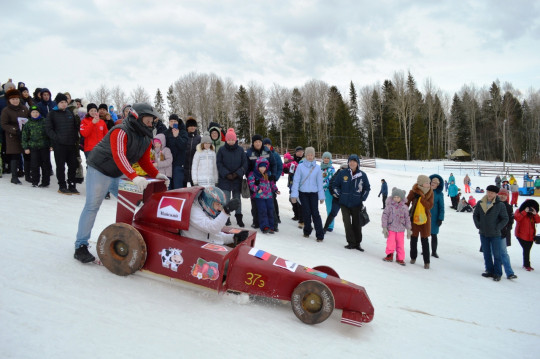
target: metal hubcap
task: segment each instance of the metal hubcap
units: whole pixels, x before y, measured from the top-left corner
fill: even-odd
[[[122,257],[126,257],[128,254],[129,249],[127,245],[122,241],[118,240],[120,241],[116,241],[113,246],[116,254]]]
[[[303,308],[307,311],[311,313],[315,313],[319,312],[322,308],[322,302],[321,297],[316,294],[312,293],[305,295],[302,302]]]

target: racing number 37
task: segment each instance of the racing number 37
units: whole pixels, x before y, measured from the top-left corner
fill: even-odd
[[[262,275],[249,272],[246,273],[247,277],[245,283],[245,284],[254,286],[258,286],[259,288],[263,288],[265,284],[265,282],[262,278],[261,280]]]

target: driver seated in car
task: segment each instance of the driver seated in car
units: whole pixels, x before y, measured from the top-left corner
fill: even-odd
[[[183,236],[221,245],[232,244],[236,245],[248,238],[249,232],[245,230],[235,234],[221,232],[230,216],[230,213],[238,208],[240,204],[240,200],[235,198],[226,203],[226,198],[222,190],[213,186],[208,186],[201,191],[193,203],[191,210],[189,229],[181,232]]]

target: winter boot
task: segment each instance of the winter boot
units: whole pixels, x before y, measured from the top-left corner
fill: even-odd
[[[243,221],[243,215],[241,214],[236,214],[235,216],[237,223],[239,227],[244,228],[245,226],[244,222]]]
[[[432,253],[431,255],[436,258],[439,258],[438,253],[437,255],[438,239],[437,235],[432,233],[431,235]]]
[[[383,261],[388,262],[393,262],[393,253],[389,254],[384,258],[383,257]]]
[[[11,175],[12,173],[11,183],[19,185],[19,184],[23,184],[19,181],[18,176],[17,170],[18,164],[18,160],[11,160],[10,163],[10,167],[12,168]]]
[[[76,189],[76,185],[74,183],[69,185],[68,189],[71,194],[79,195],[81,193]]]
[[[58,193],[66,195],[70,195],[72,194],[70,190],[69,190],[65,187],[60,187],[58,191]]]
[[[77,261],[78,260],[83,263],[87,263],[91,262],[95,260],[95,258],[88,250],[87,246],[85,245],[81,245],[80,247],[75,250],[74,257]]]
[[[396,260],[396,264],[397,263],[400,265],[405,266],[406,265],[404,261],[405,260]]]

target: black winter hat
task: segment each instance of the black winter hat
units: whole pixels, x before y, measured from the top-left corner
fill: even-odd
[[[190,117],[189,117],[186,122],[186,128],[189,127],[197,127],[197,122],[194,118]]]
[[[178,122],[179,122],[180,119],[178,115],[176,114],[172,114],[169,116],[169,120],[174,120]]]
[[[68,99],[66,95],[62,93],[58,93],[55,98],[54,100],[57,104],[62,101],[66,101],[66,103]],[[42,93],[44,92],[43,90]]]
[[[87,112],[88,112],[93,108],[97,110],[98,110],[98,108],[96,104],[94,103],[89,103],[87,106]]]
[[[539,212],[539,206],[538,202],[532,199],[528,199],[524,201],[519,208],[520,213],[521,212],[524,211],[527,207],[531,207],[534,208],[537,213]]]
[[[256,134],[252,136],[252,143],[253,145],[255,141],[261,141],[261,143],[263,139],[261,135],[257,134]]]
[[[263,145],[272,145],[272,143],[270,139],[269,138],[265,138],[263,141]]]
[[[108,108],[107,104],[103,104],[103,103],[99,105],[98,110],[101,109],[105,109],[108,113]]]
[[[295,152],[300,151],[304,151],[304,148],[301,146],[297,146],[295,150]]]
[[[19,90],[21,93],[22,95],[22,92],[27,91],[29,92],[29,89],[28,88],[23,86],[24,87],[20,87]]]
[[[486,189],[488,191],[494,192],[497,193],[499,192],[499,187],[498,187],[494,185],[488,185]]]

